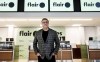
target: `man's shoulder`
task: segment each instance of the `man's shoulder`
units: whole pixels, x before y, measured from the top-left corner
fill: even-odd
[[[37,32],[37,33],[42,31],[42,29],[39,29]]]
[[[57,31],[53,29],[49,28],[50,31],[57,33]],[[41,32],[43,29],[41,29],[37,31],[37,33]]]
[[[50,28],[51,31],[56,33],[57,31],[53,29]]]

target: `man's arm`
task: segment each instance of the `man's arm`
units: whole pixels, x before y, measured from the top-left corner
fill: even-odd
[[[56,31],[55,38],[55,45],[54,54],[57,54],[59,50],[60,44],[59,39]]]
[[[35,54],[39,53],[38,46],[37,48],[37,43],[38,41],[36,36],[37,36],[35,32],[35,34],[33,44],[33,46]]]

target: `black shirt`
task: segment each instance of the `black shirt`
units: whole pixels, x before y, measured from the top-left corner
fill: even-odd
[[[45,43],[47,38],[48,34],[48,31],[44,31],[43,29],[42,36]]]

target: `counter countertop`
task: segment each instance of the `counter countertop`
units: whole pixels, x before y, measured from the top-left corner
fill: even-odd
[[[14,51],[11,49],[0,49],[0,51]]]
[[[59,51],[71,51],[71,49],[59,49]],[[34,50],[29,50],[29,52],[34,52]]]

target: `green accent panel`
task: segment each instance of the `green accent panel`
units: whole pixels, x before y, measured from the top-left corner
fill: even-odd
[[[88,58],[87,47],[86,45],[81,45],[81,52],[82,60],[84,58]]]
[[[14,60],[20,59],[19,58],[19,46],[15,46],[14,51]]]

